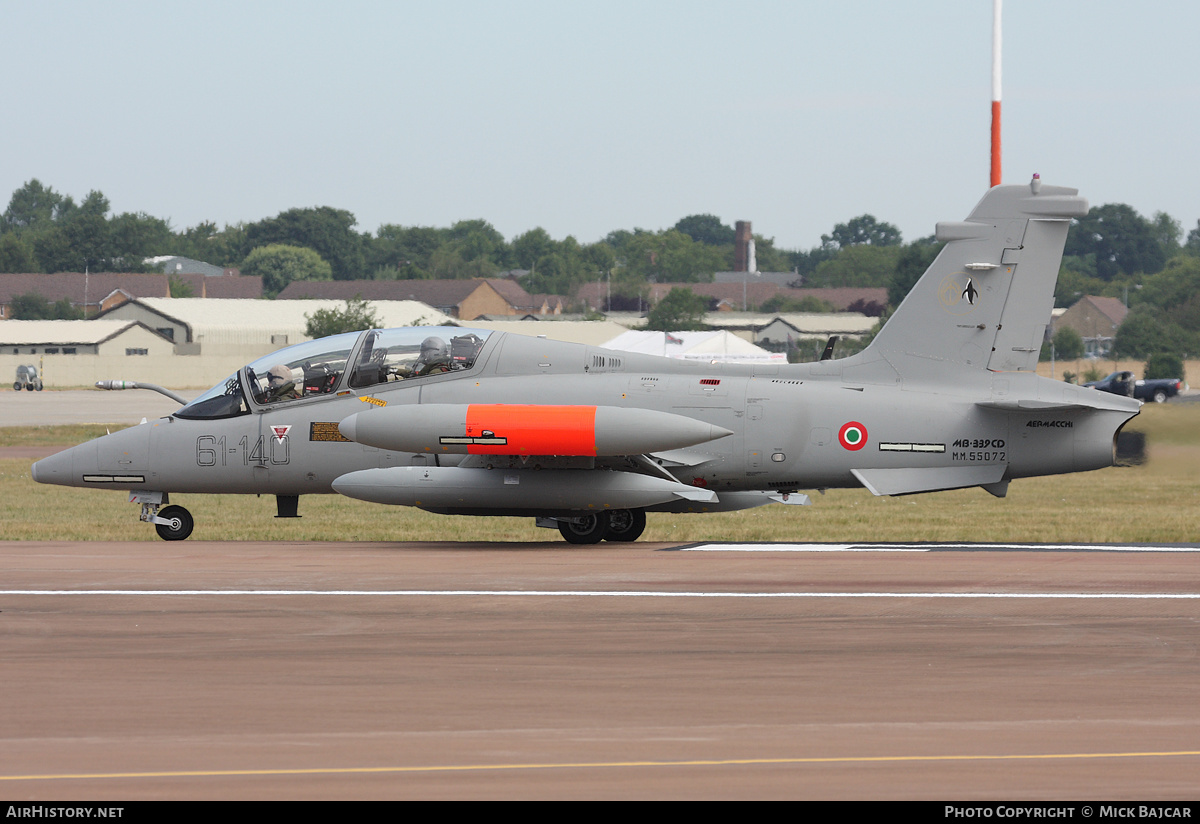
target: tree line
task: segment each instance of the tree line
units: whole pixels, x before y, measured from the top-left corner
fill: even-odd
[[[409,279],[489,277],[514,269],[529,271],[520,283],[530,292],[569,295],[581,284],[609,278],[614,300],[635,301],[650,282],[710,283],[715,272],[734,269],[734,229],[711,214],[689,215],[665,230],[618,229],[596,243],[584,244],[569,236],[557,241],[539,226],[507,240],[485,219],[464,220],[444,228],[383,224],[373,233],[359,230],[352,212],[327,206],[289,209],[271,218],[220,227],[208,221],[181,230],[145,212],[114,214],[104,193],[92,190],[79,202],[34,179],[14,191],[0,219],[0,272],[151,271],[146,258],[176,254],[263,277],[266,294],[273,296],[292,280]],[[1131,307],[1126,346],[1133,357],[1149,346],[1182,346],[1186,352],[1200,351],[1200,223],[1184,237],[1180,223],[1162,211],[1147,219],[1126,204],[1105,204],[1072,224],[1055,295],[1056,305],[1067,306],[1086,293],[1119,297]],[[942,247],[930,236],[905,243],[897,227],[865,214],[835,225],[816,247],[805,250],[779,249],[771,238],[755,235],[757,266],[762,271],[791,271],[807,286],[886,286],[890,305],[896,306]],[[829,307],[777,299],[768,311],[822,310]]]
[[[569,236],[559,241],[539,226],[507,240],[485,219],[464,220],[445,228],[383,224],[374,233],[361,231],[352,212],[327,206],[289,209],[271,218],[220,227],[208,221],[181,230],[145,212],[114,214],[104,193],[92,190],[80,203],[34,178],[15,191],[0,219],[0,272],[151,271],[147,258],[174,254],[264,277],[264,291],[273,296],[292,280],[421,279],[490,277],[514,269],[528,272],[521,282],[528,292],[570,295],[582,283],[610,278],[614,297],[634,302],[650,282],[712,282],[714,272],[734,269],[735,230],[709,214],[689,215],[665,230],[617,229],[596,243],[584,244]],[[809,285],[887,285],[903,246],[898,229],[865,214],[833,228],[816,249],[799,251],[776,248],[773,239],[755,235],[756,257],[760,271],[793,271]]]

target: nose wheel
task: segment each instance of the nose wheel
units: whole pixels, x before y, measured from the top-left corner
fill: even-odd
[[[154,518],[155,528],[161,539],[168,541],[179,541],[188,538],[193,531],[194,523],[193,517],[188,510],[182,507],[171,505],[163,508]]]

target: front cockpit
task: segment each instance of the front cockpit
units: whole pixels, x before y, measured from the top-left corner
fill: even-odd
[[[472,369],[490,333],[486,330],[451,327],[405,327],[393,329],[346,333],[297,344],[256,360],[180,409],[174,416],[186,419],[219,419],[248,414],[255,409],[265,410],[304,399],[347,393],[392,383]]]

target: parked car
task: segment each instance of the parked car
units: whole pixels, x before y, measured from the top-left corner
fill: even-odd
[[[19,365],[16,371],[16,379],[13,385],[13,389],[17,391],[24,389],[31,391],[35,390],[40,391],[43,389],[43,383],[38,374],[37,368],[32,365]]]
[[[1133,397],[1140,400],[1161,403],[1187,389],[1187,385],[1180,379],[1135,379],[1132,372],[1121,371],[1112,373],[1102,380],[1089,382],[1084,385],[1102,391]]]

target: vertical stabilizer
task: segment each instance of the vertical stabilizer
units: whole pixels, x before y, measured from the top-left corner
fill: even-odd
[[[1088,213],[1087,201],[1070,188],[1042,185],[1036,176],[1030,185],[1001,185],[990,189],[965,221],[937,223],[937,238],[947,244],[873,341],[871,348],[898,367],[897,357],[916,357],[999,371],[1034,371],[1053,302],[1053,293],[1070,220]]]

